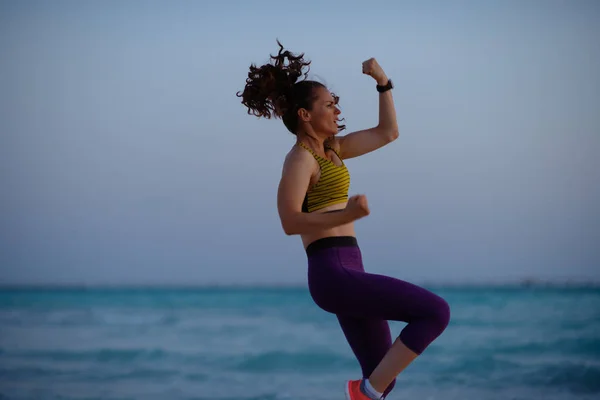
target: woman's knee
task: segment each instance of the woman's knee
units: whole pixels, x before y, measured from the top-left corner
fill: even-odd
[[[434,321],[434,325],[438,328],[440,334],[445,330],[449,323],[451,315],[450,307],[448,302],[439,296],[435,295],[434,299],[435,299],[432,309],[431,319]]]

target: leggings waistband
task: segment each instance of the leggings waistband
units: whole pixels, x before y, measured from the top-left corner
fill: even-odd
[[[320,250],[328,248],[339,247],[358,247],[358,245],[356,237],[350,236],[333,236],[319,239],[310,243],[306,248],[306,252],[309,256]]]

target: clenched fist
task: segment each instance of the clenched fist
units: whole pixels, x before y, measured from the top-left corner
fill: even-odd
[[[376,80],[377,84],[382,86],[387,84],[388,79],[385,73],[381,67],[378,63],[375,58],[371,58],[363,62],[362,67],[362,72],[365,74],[370,76]]]
[[[368,215],[369,215],[370,211],[368,205],[367,199],[365,195],[356,195],[351,197],[350,197],[348,201],[346,206],[346,210],[349,214],[353,216],[353,219],[359,219]]]

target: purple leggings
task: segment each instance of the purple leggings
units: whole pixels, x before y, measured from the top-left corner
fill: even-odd
[[[392,345],[388,320],[408,322],[399,335],[401,342],[417,354],[421,354],[429,344],[443,332],[449,323],[450,311],[448,304],[445,300],[433,293],[413,284],[394,278],[365,272],[362,261],[362,256],[355,237],[348,236],[320,238],[305,249],[308,257],[308,283],[311,296],[319,307],[336,315],[349,344],[360,364],[364,379],[370,375]],[[385,396],[391,391],[395,384],[395,379],[385,391]]]

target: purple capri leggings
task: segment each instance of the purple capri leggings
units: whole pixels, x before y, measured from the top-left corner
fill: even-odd
[[[322,238],[310,244],[306,250],[308,258],[308,282],[310,294],[317,305],[324,310],[336,315],[343,332],[352,350],[359,362],[364,379],[370,375],[392,345],[391,334],[387,320],[400,321],[408,323],[402,330],[399,337],[403,344],[417,354],[421,354],[429,344],[443,332],[449,323],[450,310],[447,302],[437,295],[423,288],[395,278],[365,272],[362,261],[362,256],[355,237],[347,236]],[[385,396],[391,391],[395,384],[395,379],[385,391]]]

